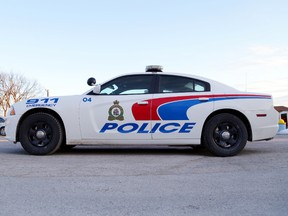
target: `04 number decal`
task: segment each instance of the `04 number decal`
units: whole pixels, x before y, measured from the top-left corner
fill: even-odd
[[[89,98],[85,97],[81,100],[83,100],[83,102],[92,102],[92,100],[89,96]]]

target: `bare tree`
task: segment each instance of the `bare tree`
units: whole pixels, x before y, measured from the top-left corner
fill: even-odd
[[[37,81],[35,81],[27,80],[24,76],[17,74],[0,72],[0,109],[2,109],[5,117],[6,115],[8,110],[11,106],[14,103],[18,102],[18,101],[45,94],[43,88],[39,85]]]

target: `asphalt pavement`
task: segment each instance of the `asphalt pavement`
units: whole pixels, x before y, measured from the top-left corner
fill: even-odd
[[[274,139],[269,141],[248,143],[245,149],[237,156],[224,158],[211,156],[206,150],[178,147],[122,147],[114,148],[110,147],[84,146],[49,156],[36,156],[28,155],[22,148],[20,144],[13,144],[0,137],[0,215],[42,216],[105,215],[130,216],[145,215],[150,216],[166,215],[210,215],[288,215],[288,135],[277,135]]]

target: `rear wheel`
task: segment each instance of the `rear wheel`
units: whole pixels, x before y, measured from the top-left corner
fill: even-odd
[[[45,113],[36,113],[27,117],[22,123],[19,129],[19,139],[23,148],[29,153],[35,155],[43,155],[52,154],[57,151],[60,147],[63,139],[63,130],[58,120],[53,116],[49,114]]]
[[[247,142],[248,136],[247,130],[245,125],[242,120],[241,120],[236,116],[232,114],[225,113],[219,114],[213,117],[209,120],[205,126],[203,134],[203,139],[205,147],[213,154],[217,156],[223,156],[221,157],[229,156],[233,156],[239,153],[245,146]]]

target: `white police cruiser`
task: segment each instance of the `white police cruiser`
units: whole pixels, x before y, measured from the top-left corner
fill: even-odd
[[[274,109],[271,95],[242,92],[220,83],[201,77],[184,74],[168,73],[162,72],[162,66],[148,66],[145,73],[136,73],[119,76],[101,85],[97,84],[94,78],[88,79],[88,84],[95,87],[82,95],[59,97],[35,98],[16,103],[11,108],[6,121],[6,138],[11,141],[20,143],[28,153],[36,155],[52,154],[61,148],[66,148],[84,144],[119,145],[125,144],[140,145],[203,145],[213,154],[219,156],[232,156],[238,154],[245,146],[247,141],[266,140],[273,138],[277,132],[278,112]]]

